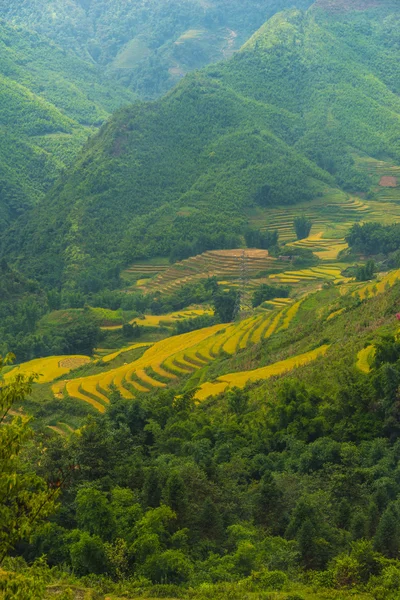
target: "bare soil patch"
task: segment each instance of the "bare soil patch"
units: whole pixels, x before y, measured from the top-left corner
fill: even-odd
[[[61,368],[68,368],[72,369],[77,368],[91,361],[90,360],[89,358],[81,357],[79,358],[69,358],[62,360],[58,363]]]
[[[393,188],[397,187],[398,182],[396,177],[390,176],[383,176],[380,180],[379,185],[382,187],[389,187]]]

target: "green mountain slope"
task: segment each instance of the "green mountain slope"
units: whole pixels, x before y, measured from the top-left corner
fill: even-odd
[[[134,99],[133,93],[106,80],[100,73],[99,69],[58,47],[52,42],[32,32],[0,22],[0,181],[1,191],[0,208],[2,229],[25,207],[41,199],[64,167],[72,163],[86,139],[109,115],[112,111]]]
[[[205,233],[243,231],[247,209],[290,204],[323,196],[330,187],[338,186],[352,192],[369,192],[372,181],[355,159],[366,156],[400,162],[400,102],[397,92],[400,81],[396,61],[398,54],[397,34],[393,25],[399,18],[399,7],[388,1],[371,10],[334,13],[315,7],[305,13],[295,10],[276,15],[229,61],[188,76],[174,91],[155,103],[137,104],[116,114],[89,143],[74,167],[37,209],[5,241],[3,252],[22,258],[21,267],[51,282],[96,276],[106,280],[112,267],[142,256],[167,255],[179,240],[193,241]]]
[[[217,0],[210,2],[199,0],[151,0],[144,3],[138,0],[89,0],[85,1],[75,0],[24,0],[4,0],[1,13],[9,21],[31,27],[53,39],[64,48],[75,51],[80,57],[98,64],[110,74],[145,97],[153,97],[169,89],[187,72],[229,56],[243,44],[265,20],[278,11],[293,6],[305,8],[311,4],[311,0]]]

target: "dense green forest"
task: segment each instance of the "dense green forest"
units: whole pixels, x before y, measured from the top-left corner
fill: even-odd
[[[200,235],[239,234],[245,230],[247,210],[253,207],[281,206],[322,197],[329,186],[338,186],[350,192],[369,193],[372,185],[369,175],[355,161],[356,156],[368,156],[395,161],[399,159],[399,102],[398,40],[394,25],[398,20],[398,5],[386,1],[373,10],[333,14],[315,6],[306,13],[296,10],[276,15],[230,60],[188,76],[163,99],[153,103],[140,103],[120,111],[92,138],[71,170],[65,173],[42,203],[17,223],[3,242],[3,253],[19,263],[23,271],[53,285],[63,282],[80,288],[83,281],[94,279],[106,285],[114,268],[150,256],[169,256],[178,243],[195,244]]]
[[[1,16],[11,22],[28,26],[49,37],[62,47],[72,51],[85,60],[97,64],[109,75],[145,98],[155,97],[168,90],[187,72],[230,56],[273,14],[294,5],[300,8],[307,8],[312,0],[215,0],[209,3],[198,0],[151,0],[144,2],[137,0],[84,0],[54,0],[50,2],[46,0],[3,0]]]
[[[99,68],[58,47],[51,41],[31,31],[0,22],[0,231],[27,209],[42,199],[63,169],[72,164],[88,136],[107,119],[109,115],[119,107],[134,101],[135,96],[123,87],[108,81],[101,73]]]

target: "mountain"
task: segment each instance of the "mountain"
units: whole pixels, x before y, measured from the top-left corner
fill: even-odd
[[[177,242],[198,240],[202,235],[243,232],[252,211],[257,207],[264,209],[320,198],[338,188],[351,192],[370,193],[372,182],[360,161],[366,157],[400,162],[400,79],[397,26],[400,18],[398,4],[388,1],[370,9],[331,13],[329,1],[325,6],[315,6],[304,12],[295,9],[275,15],[230,60],[189,75],[167,97],[152,103],[137,103],[116,113],[89,142],[77,161],[42,203],[6,237],[2,252],[18,260],[20,268],[50,283],[97,277],[106,282],[114,267],[145,256],[168,255]]]
[[[0,21],[0,231],[29,206],[41,200],[62,170],[73,162],[86,139],[117,108],[134,100],[134,95],[124,88],[108,81],[95,66],[58,47],[52,42],[36,33]]]
[[[56,0],[4,0],[2,4],[2,16],[10,22],[27,26],[51,38],[64,48],[72,51],[85,60],[94,63],[145,98],[155,97],[169,89],[187,72],[232,55],[264,21],[276,12],[295,5],[303,9],[311,5],[311,0],[214,0],[208,3],[201,0],[150,0],[143,2],[136,0]]]

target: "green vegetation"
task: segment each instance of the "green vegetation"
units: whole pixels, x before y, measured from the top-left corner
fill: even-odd
[[[310,8],[307,0],[267,21],[235,54],[233,50],[264,16],[288,4],[285,0],[158,0],[117,2],[113,0],[5,0],[0,25],[0,113],[3,135],[0,142],[0,355],[15,351],[17,366],[0,359],[0,597],[6,600],[102,600],[167,598],[176,600],[397,600],[400,596],[400,355],[398,298],[400,293],[400,136],[399,3],[389,0],[317,0]],[[129,88],[153,98],[189,69],[194,70],[163,98],[118,109],[135,98]],[[230,59],[199,71],[194,69],[222,55]]]
[[[147,257],[168,257],[180,243],[192,247],[201,236],[238,236],[247,230],[251,211],[315,200],[335,192],[335,185],[349,192],[373,190],[372,180],[358,159],[366,156],[399,161],[398,147],[400,106],[397,93],[397,37],[387,24],[397,18],[398,6],[384,0],[378,9],[333,14],[315,6],[306,13],[294,10],[274,16],[228,61],[189,75],[162,100],[121,110],[92,138],[75,164],[42,203],[20,220],[16,229],[4,239],[3,250],[30,276],[34,274],[50,286],[63,281],[69,286],[90,291],[111,285],[116,269]],[[328,213],[334,222],[333,209],[327,209]]]
[[[310,234],[312,227],[312,221],[304,215],[295,218],[294,222],[294,226],[296,233],[297,239],[300,240],[307,239]]]
[[[289,288],[287,287],[272,286],[267,284],[261,284],[254,292],[252,298],[252,305],[254,308],[261,305],[265,301],[274,299],[275,298],[285,298],[289,297]]]
[[[38,429],[36,435],[46,441],[46,454],[37,446],[24,453],[24,465],[44,478],[68,471],[69,482],[60,488],[60,508],[51,520],[35,528],[31,544],[18,546],[18,554],[30,563],[45,554],[52,573],[45,566],[19,569],[19,577],[43,576],[43,585],[69,586],[77,592],[85,586],[94,587],[93,592],[113,597],[225,598],[260,600],[268,593],[279,599],[356,598],[394,600],[398,594],[400,534],[397,528],[399,487],[395,477],[399,442],[397,389],[400,383],[400,346],[396,336],[395,314],[400,284],[362,302],[331,287],[302,300],[286,328],[254,350],[250,348],[228,359],[221,356],[208,371],[207,377],[241,369],[253,359],[259,365],[316,348],[329,339],[331,345],[327,354],[287,375],[250,384],[242,390],[233,389],[216,399],[195,403],[192,395],[199,376],[191,375],[171,389],[140,394],[134,399],[124,399],[116,392],[110,393],[110,406],[106,413],[88,419],[78,434],[62,435]],[[375,345],[374,359],[366,372],[356,368],[359,349]],[[341,306],[343,313],[326,322],[325,315]],[[76,579],[62,573],[62,569],[73,569]],[[78,470],[67,470],[70,464],[80,465]],[[35,402],[25,405],[36,412]],[[16,568],[9,561],[8,570]]]
[[[185,73],[230,56],[275,12],[293,6],[293,0],[217,0],[206,4],[200,0],[150,0],[144,3],[134,0],[125,0],[122,4],[115,0],[54,0],[50,3],[45,0],[28,0],[21,2],[14,0],[3,0],[1,18],[33,29],[52,39],[61,47],[76,54],[86,61],[95,63],[104,71],[122,84],[135,90],[143,97],[155,97],[170,89]],[[307,8],[312,0],[296,0],[295,4],[300,8]]]
[[[123,105],[134,101],[135,97],[131,92],[107,80],[95,66],[58,47],[49,40],[31,31],[0,22],[0,120],[1,124],[0,147],[0,183],[1,187],[0,218],[0,232],[24,211],[41,200],[64,168],[72,164],[88,136],[107,119],[110,113]]]
[[[397,224],[387,225],[383,225],[379,223],[369,222],[362,224],[354,224],[347,236],[346,240],[351,250],[357,253],[368,255],[376,255],[381,254],[386,255],[394,253],[400,249],[400,226]]]

